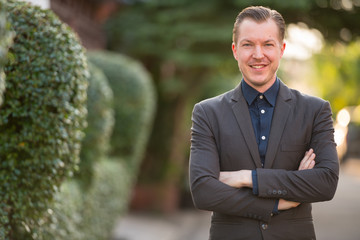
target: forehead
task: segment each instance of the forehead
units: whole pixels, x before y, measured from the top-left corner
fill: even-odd
[[[244,19],[240,24],[238,28],[238,41],[247,40],[265,40],[263,41],[273,40],[280,41],[280,36],[279,29],[274,20],[270,19],[262,22],[257,22],[251,19]]]

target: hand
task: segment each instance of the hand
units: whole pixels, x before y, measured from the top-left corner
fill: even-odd
[[[297,207],[299,205],[301,204],[297,202],[288,201],[283,199],[279,199],[278,210],[286,210]]]
[[[310,150],[306,152],[304,157],[301,161],[298,170],[303,170],[312,169],[315,165],[315,158],[316,156],[313,150],[314,149],[310,149]]]
[[[312,169],[315,165],[315,158],[316,156],[313,150],[314,149],[308,149],[310,150],[306,152],[304,157],[301,161],[298,170],[303,170]],[[279,210],[286,210],[297,207],[297,206],[301,204],[299,202],[295,202],[289,201],[283,199],[279,199],[278,211]]]
[[[247,187],[252,188],[252,179],[251,170],[241,170],[237,171],[230,171],[220,172],[219,181],[220,181],[232,187],[239,188],[243,187]]]

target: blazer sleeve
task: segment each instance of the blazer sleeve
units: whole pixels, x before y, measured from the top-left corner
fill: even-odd
[[[295,171],[290,171],[278,169],[257,169],[259,197],[267,198],[285,198],[283,199],[299,202],[315,202],[331,200],[335,193],[337,187],[339,171],[339,164],[338,157],[334,140],[334,132],[331,109],[329,103],[324,101],[321,107],[314,118],[311,137],[310,148],[313,148],[316,155],[315,161],[316,163],[314,168],[309,170]],[[286,159],[280,159],[280,161],[286,161]]]
[[[239,189],[231,187],[223,183],[218,180],[220,171],[219,156],[215,138],[213,132],[212,126],[201,104],[196,104],[193,111],[192,120],[191,146],[189,171],[190,181],[190,188],[195,206],[199,209],[213,211],[225,214],[233,215],[261,220],[266,222],[270,220],[276,199],[267,199],[254,196],[251,189],[247,188],[241,188]]]

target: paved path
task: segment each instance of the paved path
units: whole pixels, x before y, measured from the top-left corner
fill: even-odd
[[[335,196],[333,200],[329,202],[319,203],[313,204],[313,214],[317,236],[317,240],[360,240],[360,159],[354,161],[350,161],[342,168],[338,188]],[[207,240],[210,222],[210,213],[201,211],[189,210],[191,211],[182,211],[176,214],[168,216],[162,216],[132,213],[120,220],[116,225],[114,232],[114,238],[111,240]]]
[[[338,185],[337,191],[333,200],[328,202],[313,204],[313,214],[317,236],[317,240],[360,240],[360,158],[359,160],[346,162],[346,167],[342,168]]]
[[[173,215],[165,216],[161,216],[142,214],[131,214],[119,221],[115,230],[113,240],[204,240],[208,239],[208,232],[210,224],[210,214],[206,212],[190,210],[180,212]]]

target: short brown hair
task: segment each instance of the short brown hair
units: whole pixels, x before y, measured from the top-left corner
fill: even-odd
[[[281,14],[275,10],[268,8],[260,6],[254,6],[246,8],[240,12],[236,18],[234,25],[233,32],[233,41],[236,45],[238,36],[238,30],[241,23],[246,19],[250,19],[255,21],[256,22],[260,23],[266,21],[269,19],[275,20],[274,21],[278,27],[279,31],[279,37],[281,41],[283,41],[285,37],[285,22]]]

